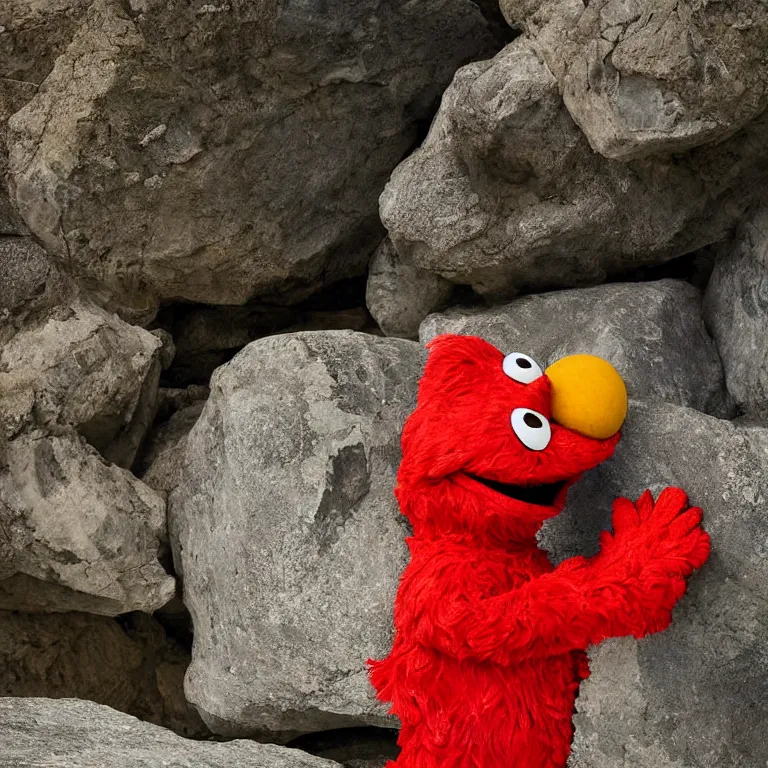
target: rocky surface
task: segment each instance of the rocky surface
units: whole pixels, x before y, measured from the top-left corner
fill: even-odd
[[[453,287],[449,281],[436,274],[414,267],[398,255],[389,238],[385,239],[373,255],[369,268],[366,295],[366,303],[373,317],[385,335],[417,339],[421,320],[431,312],[441,309],[450,299]]]
[[[640,284],[624,283],[526,296],[503,306],[482,310],[464,310],[457,308],[429,316],[421,325],[420,340],[424,343],[442,332],[481,336],[505,352],[519,351],[531,355],[543,368],[569,354],[595,354],[611,362],[625,379],[630,397],[641,400],[660,400],[686,406],[721,417],[733,414],[725,390],[723,368],[713,341],[706,332],[702,318],[701,295],[693,286],[678,280],[662,280]]]
[[[765,121],[755,121],[721,144],[695,148],[685,156],[651,156],[628,164],[609,160],[594,152],[563,104],[557,81],[532,40],[521,36],[492,59],[460,68],[443,97],[441,107],[424,144],[395,169],[380,199],[380,214],[398,254],[415,267],[440,275],[454,282],[471,285],[476,292],[497,299],[522,290],[533,291],[597,283],[644,265],[662,262],[725,238],[755,193],[766,174]]]
[[[190,656],[167,636],[157,621],[143,614],[132,614],[117,621],[110,618],[79,613],[35,614],[0,612],[0,697],[80,698],[90,700],[172,729],[186,736],[204,737],[208,732],[198,716],[183,696],[183,678]]]
[[[586,3],[571,0],[500,0],[501,8],[509,22],[520,24],[529,32],[557,80],[568,110],[595,150],[609,158],[624,160],[669,152],[678,152],[730,136],[768,107],[768,60],[765,55],[768,24],[768,8],[757,0],[729,2],[679,2],[675,0],[596,0]]]
[[[638,642],[629,640],[611,641],[592,651],[593,675],[582,686],[577,706],[573,767],[578,768],[605,768],[619,764],[633,768],[736,768],[743,765],[760,765],[768,760],[768,745],[754,733],[768,717],[766,635],[768,588],[764,506],[768,493],[768,428],[737,426],[688,409],[660,403],[633,403],[615,458],[585,476],[572,490],[565,513],[550,523],[542,538],[556,559],[596,550],[598,531],[610,525],[610,504],[617,495],[636,499],[647,487],[656,495],[667,485],[682,487],[704,511],[704,523],[714,542],[711,559],[691,582],[689,593],[678,606],[671,629]]]
[[[723,359],[728,389],[742,411],[764,420],[768,420],[768,345],[764,342],[768,336],[768,208],[760,207],[741,227],[736,237],[721,247],[705,298],[705,317]]]
[[[72,43],[32,100],[9,123],[13,198],[30,229],[104,304],[135,320],[149,321],[162,300],[183,300],[235,305],[264,294],[292,302],[337,279],[364,272],[368,256],[382,236],[375,201],[389,173],[415,141],[418,121],[426,119],[457,65],[488,53],[495,43],[477,6],[468,0],[430,0],[417,6],[392,2],[332,3],[319,14],[302,3],[221,5],[194,2],[183,8],[158,0],[124,3],[114,0],[94,0]]]
[[[106,706],[72,699],[62,700],[5,698],[0,700],[0,735],[3,745],[0,760],[1,768],[93,768],[105,765],[118,765],[124,768],[212,768],[338,768],[338,764],[299,751],[273,745],[241,741],[218,743],[187,740],[167,730],[115,711]]]
[[[393,725],[373,698],[364,667],[367,659],[386,652],[391,642],[391,612],[399,574],[405,563],[405,523],[398,513],[392,491],[399,458],[399,434],[406,415],[413,408],[423,352],[417,343],[340,331],[274,336],[252,343],[215,374],[206,406],[187,440],[184,478],[171,498],[170,520],[176,565],[183,571],[185,600],[194,620],[195,640],[186,693],[213,731],[228,736],[323,729],[368,723]]]

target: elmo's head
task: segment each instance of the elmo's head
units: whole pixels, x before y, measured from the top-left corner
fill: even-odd
[[[619,439],[619,431],[627,412],[627,396],[623,381],[607,361],[582,354],[564,358],[543,372],[535,361],[523,353],[504,354],[484,340],[469,336],[442,335],[428,344],[429,355],[419,388],[417,408],[407,421],[403,434],[403,459],[400,475],[401,484],[435,485],[447,480],[466,489],[473,489],[488,499],[502,499],[512,511],[543,519],[557,513],[564,503],[565,489],[584,472],[611,456]]]

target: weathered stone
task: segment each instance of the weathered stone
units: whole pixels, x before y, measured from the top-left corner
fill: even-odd
[[[49,259],[41,247],[28,238],[0,236],[0,302],[0,320],[5,328],[0,334],[0,341],[5,342],[10,337],[12,316],[21,312],[26,305],[42,295],[45,291],[53,270]]]
[[[417,339],[420,321],[429,313],[441,309],[451,296],[453,285],[449,281],[434,273],[416,268],[398,256],[389,238],[385,238],[373,256],[369,268],[366,296],[366,303],[372,315],[385,335]]]
[[[123,618],[122,625],[114,619],[78,613],[50,614],[32,614],[0,612],[0,696],[87,699],[172,729],[186,736],[205,736],[207,730],[192,707],[186,703],[183,693],[183,677],[189,662],[189,654],[167,637],[158,622],[145,614],[133,614]]]
[[[321,11],[300,2],[267,5],[253,0],[233,6],[195,2],[182,6],[162,0],[94,0],[74,40],[32,100],[9,121],[10,167],[14,200],[31,231],[107,306],[137,321],[149,321],[163,299],[238,305],[258,296],[291,303],[343,277],[363,273],[371,250],[382,237],[375,202],[390,171],[416,140],[418,122],[426,119],[457,65],[493,49],[493,38],[477,6],[468,0],[427,0],[418,4],[366,0],[352,4],[338,0]]]
[[[638,642],[632,640],[608,641],[592,651],[593,675],[581,687],[576,716],[573,768],[732,768],[761,765],[768,761],[768,744],[763,737],[763,724],[768,721],[768,568],[765,509],[768,494],[768,428],[738,426],[691,410],[662,403],[633,403],[615,457],[588,474],[572,490],[565,513],[548,524],[543,536],[545,546],[559,558],[596,551],[598,530],[610,527],[610,504],[617,495],[636,499],[646,487],[656,495],[667,485],[682,487],[704,511],[704,525],[712,537],[713,553],[708,563],[692,578],[688,594],[676,609],[672,628]]]
[[[195,634],[192,663],[186,678],[186,694],[212,730],[227,736],[318,730],[364,724],[393,725],[368,684],[365,661],[387,652],[391,643],[391,611],[399,577],[407,556],[403,538],[408,533],[392,493],[399,459],[399,437],[405,417],[412,410],[424,352],[417,343],[340,331],[291,334],[269,337],[250,344],[212,377],[210,398],[187,440],[184,478],[171,497],[169,517],[176,564],[183,570],[185,601],[193,617]]]
[[[414,266],[470,286],[477,292],[497,300],[520,292],[598,283],[646,264],[660,263],[725,238],[764,181],[768,167],[765,120],[754,122],[722,144],[698,148],[683,156],[654,157],[625,164],[595,154],[565,108],[554,77],[528,38],[520,37],[491,60],[460,68],[442,100],[440,109],[424,145],[396,168],[380,199],[380,214],[398,254]]]
[[[0,351],[0,437],[10,437],[24,428],[38,427],[49,431],[72,425],[108,460],[125,467],[130,466],[154,415],[161,364],[160,355],[161,342],[149,332],[128,324],[88,302],[76,298],[70,303],[60,305],[24,324],[13,336],[13,323],[0,330],[0,339],[5,342]],[[0,288],[0,306],[13,308],[43,289],[50,268],[40,249],[0,240],[0,264],[9,267],[10,281]]]
[[[611,362],[625,379],[631,399],[660,400],[691,407],[721,417],[733,415],[725,390],[723,368],[714,345],[703,324],[700,292],[683,281],[662,280],[657,282],[613,284],[590,288],[561,291],[523,297],[507,305],[483,310],[452,309],[442,314],[431,315],[421,325],[420,340],[425,343],[442,332],[481,336],[505,352],[519,351],[531,355],[543,368],[569,354],[595,354]]]
[[[38,431],[25,432],[0,447],[0,608],[12,610],[67,611],[75,610],[110,615],[139,610],[151,613],[169,601],[175,592],[175,582],[158,561],[167,542],[164,499],[128,472],[106,462],[74,432],[61,429],[57,435],[47,435]]]
[[[768,208],[761,207],[743,224],[734,240],[725,244],[721,248],[706,292],[704,305],[706,322],[716,341],[724,366],[728,390],[742,410],[768,420],[768,283]]]
[[[768,38],[768,7],[758,0],[736,0],[732,2],[680,2],[673,0],[596,0],[586,3],[576,0],[501,0],[501,8],[511,22],[523,24],[558,80],[568,111],[586,134],[592,147],[606,157],[623,160],[665,152],[679,152],[732,135],[768,107],[768,61],[764,54]]]
[[[71,699],[54,701],[40,698],[0,698],[0,740],[3,745],[0,761],[2,768],[90,768],[112,764],[121,768],[285,768],[340,768],[336,763],[280,746],[243,741],[224,743],[188,740],[158,726],[143,722],[102,705]]]

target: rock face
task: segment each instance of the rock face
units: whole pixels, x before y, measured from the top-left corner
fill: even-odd
[[[507,305],[486,310],[468,311],[457,309],[429,316],[421,325],[420,338],[423,344],[442,332],[480,336],[506,352],[518,351],[530,354],[543,368],[566,355],[582,353],[598,355],[612,363],[624,378],[631,398],[643,400],[660,400],[691,407],[723,418],[732,414],[725,391],[723,369],[713,342],[704,328],[701,310],[701,297],[697,289],[682,281],[663,280],[642,284],[610,284],[587,289],[568,290],[523,297]]]
[[[532,291],[597,283],[645,264],[660,263],[722,239],[741,214],[766,174],[765,122],[754,122],[722,144],[697,148],[683,157],[658,156],[627,163],[612,161],[594,152],[562,102],[557,80],[543,60],[534,41],[521,36],[491,60],[474,63],[460,69],[442,99],[440,110],[422,147],[396,168],[381,197],[380,214],[398,254],[413,266],[471,286],[478,293],[497,299],[521,290]]]
[[[193,660],[186,679],[186,694],[212,730],[225,736],[252,735],[264,731],[306,731],[365,724],[394,725],[373,697],[365,670],[366,659],[387,653],[391,643],[391,612],[398,579],[408,555],[402,538],[408,534],[392,493],[399,456],[399,436],[405,417],[413,408],[424,353],[417,343],[341,331],[274,336],[252,343],[213,376],[210,398],[187,440],[184,479],[171,498],[170,523],[177,567],[182,566],[185,600],[194,622]]]
[[[31,231],[106,304],[141,322],[151,318],[161,300],[185,300],[237,305],[259,295],[291,302],[343,277],[362,273],[381,232],[375,202],[388,174],[415,141],[418,121],[426,119],[457,65],[489,51],[494,41],[477,6],[468,0],[429,0],[414,6],[390,1],[334,2],[320,13],[302,3],[217,5],[194,2],[183,8],[158,0],[94,0],[76,36],[34,98],[9,123],[13,198]]]
[[[417,339],[420,321],[431,312],[441,309],[450,298],[454,286],[449,281],[436,274],[414,267],[399,257],[390,240],[386,237],[373,256],[369,268],[366,295],[366,303],[372,315],[385,335]]]
[[[190,741],[160,727],[140,721],[102,705],[71,699],[63,700],[0,698],[0,736],[3,746],[0,761],[2,768],[87,768],[106,765],[118,765],[122,768],[186,768],[193,765],[197,768],[335,768],[338,764],[299,751],[273,745],[239,741],[224,743]]]
[[[610,526],[610,503],[617,495],[636,499],[647,486],[656,496],[666,484],[685,488],[692,502],[704,508],[704,524],[713,539],[713,556],[691,582],[689,593],[677,608],[671,629],[638,642],[632,640],[610,641],[592,651],[593,675],[582,685],[575,720],[573,768],[606,768],[620,764],[629,768],[732,768],[761,765],[768,760],[768,744],[756,734],[768,719],[767,655],[768,561],[765,536],[765,500],[768,496],[768,429],[739,427],[687,409],[661,403],[632,405],[616,457],[587,475],[573,490],[565,513],[550,523],[543,539],[557,559],[596,550],[597,531]]]
[[[152,612],[168,602],[175,592],[175,582],[158,561],[167,544],[164,499],[127,471],[106,462],[71,429],[51,436],[34,429],[0,445],[0,608],[15,610],[65,611],[76,610],[111,615],[137,610]]]
[[[674,0],[594,0],[585,4],[576,0],[500,0],[501,9],[510,23],[521,23],[534,38],[549,68],[556,76],[568,110],[588,138],[592,147],[606,157],[625,160],[665,152],[678,152],[732,135],[768,107],[768,65],[764,53],[768,37],[768,10],[763,3],[754,0],[720,3],[679,2]]]
[[[43,615],[0,612],[0,696],[29,696],[51,698],[77,698],[91,700],[169,728],[188,736],[204,736],[207,732],[196,713],[186,702],[183,695],[183,678],[190,656],[167,637],[158,622],[143,614],[134,614],[122,620],[122,625],[110,618],[77,613]]]
[[[721,247],[705,298],[705,317],[723,359],[728,390],[742,410],[768,420],[768,348],[765,341],[768,336],[768,208],[762,207],[748,220],[744,222],[735,240]]]

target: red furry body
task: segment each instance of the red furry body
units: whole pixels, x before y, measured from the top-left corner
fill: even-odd
[[[614,503],[613,532],[601,534],[601,552],[593,558],[572,558],[554,569],[534,538],[543,521],[561,511],[568,486],[583,472],[611,456],[619,436],[602,441],[584,437],[552,423],[551,443],[542,451],[527,450],[510,429],[509,413],[516,407],[532,408],[549,419],[550,383],[545,375],[526,385],[515,382],[502,373],[503,355],[488,343],[473,337],[442,336],[432,342],[416,409],[407,422],[402,437],[403,456],[395,493],[414,530],[407,541],[412,559],[403,574],[395,606],[395,640],[388,658],[371,663],[371,682],[401,721],[400,756],[391,768],[565,768],[572,738],[572,715],[579,682],[588,675],[586,648],[611,636],[642,636],[668,627],[675,602],[684,594],[687,577],[708,558],[709,538],[700,526],[701,510],[688,507],[684,492],[667,488],[655,503],[647,491],[635,505],[621,498]]]

